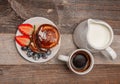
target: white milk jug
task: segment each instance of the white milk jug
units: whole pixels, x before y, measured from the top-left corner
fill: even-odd
[[[113,31],[110,25],[109,25],[105,22],[101,20],[93,19],[90,19],[86,20],[80,23],[75,30],[73,36],[74,41],[76,45],[80,48],[84,48],[90,50],[92,52],[97,52],[99,51],[106,56],[107,55],[108,57],[108,55],[113,59],[115,59],[117,56],[116,52],[110,47],[111,44],[113,40]]]

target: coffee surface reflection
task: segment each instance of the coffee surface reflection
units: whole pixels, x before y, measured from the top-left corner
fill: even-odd
[[[83,51],[79,51],[75,53],[74,53],[72,57],[72,61],[71,59],[73,69],[77,70],[75,71],[80,71],[81,72],[87,70],[89,67],[91,62],[90,59],[89,55],[85,52]]]

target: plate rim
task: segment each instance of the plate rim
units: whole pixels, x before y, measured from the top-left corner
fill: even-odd
[[[16,46],[17,51],[21,56],[21,57],[30,62],[35,63],[44,63],[49,61],[53,59],[56,55],[60,49],[61,41],[61,35],[59,31],[57,26],[54,24],[56,23],[54,23],[50,20],[46,18],[42,17],[32,17],[28,19],[21,23],[22,24],[26,23],[26,21],[36,18],[42,19],[41,18],[46,20],[52,23],[47,23],[56,27],[60,35],[60,38],[58,43],[55,48],[57,48],[56,52],[53,53],[55,53],[54,56],[53,56],[47,60],[43,61],[39,61],[40,59],[37,61],[36,62],[33,58],[32,60],[28,59],[30,57],[26,57],[20,53],[22,52],[19,51],[19,47],[20,45],[15,41],[17,40],[14,41]],[[22,35],[18,29],[17,30],[15,34],[15,36],[17,36],[21,34],[21,35]],[[18,34],[19,32],[20,34]],[[24,50],[23,52],[25,52]],[[42,25],[42,24],[41,23],[41,25]],[[21,49],[21,51],[22,51],[22,50]],[[27,56],[27,55],[26,54],[26,56]]]

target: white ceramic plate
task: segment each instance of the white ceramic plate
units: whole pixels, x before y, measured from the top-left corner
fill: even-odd
[[[42,63],[40,62],[45,62],[53,58],[57,53],[60,48],[60,46],[61,36],[58,44],[59,45],[54,46],[56,47],[51,48],[51,53],[52,54],[48,55],[47,59],[40,58],[39,60],[35,60],[31,57],[29,57],[27,56],[25,51],[21,50],[21,46],[16,42],[15,41],[17,49],[21,56],[27,60],[31,62]],[[50,25],[57,26],[51,21],[45,18],[41,17],[34,17],[32,18],[31,18],[23,22],[24,23],[29,23],[29,24],[37,26],[37,27],[43,24],[52,24]],[[23,35],[18,31],[20,30],[17,30],[16,35],[16,36]],[[57,28],[58,27],[56,27],[56,28]]]

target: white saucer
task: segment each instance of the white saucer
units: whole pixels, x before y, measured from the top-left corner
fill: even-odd
[[[39,60],[35,60],[31,57],[29,57],[27,56],[25,51],[21,50],[21,46],[16,42],[15,41],[17,49],[21,56],[27,60],[31,62],[42,63],[40,62],[45,62],[53,58],[57,53],[60,48],[61,36],[58,44],[59,45],[54,46],[56,47],[51,48],[51,52],[52,51],[50,55],[48,55],[47,59],[40,58]],[[54,23],[48,19],[41,17],[34,17],[32,18],[31,18],[23,22],[24,23],[28,23],[32,25],[35,25],[39,26],[43,24],[50,24],[54,26],[56,26]],[[23,35],[18,31],[20,30],[17,30],[16,35],[16,36]],[[56,27],[56,28],[57,28],[58,27]]]

